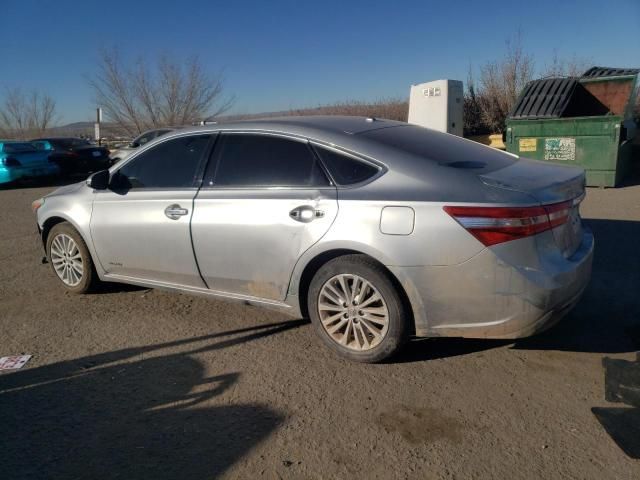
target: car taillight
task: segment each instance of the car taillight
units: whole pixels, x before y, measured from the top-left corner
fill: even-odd
[[[446,206],[442,208],[475,237],[486,246],[493,245],[534,235],[549,230],[566,222],[569,217],[573,202],[569,201],[550,205],[529,207],[483,207],[461,206]]]
[[[7,167],[17,167],[21,166],[21,163],[16,159],[12,157],[8,157],[3,159],[2,163]]]

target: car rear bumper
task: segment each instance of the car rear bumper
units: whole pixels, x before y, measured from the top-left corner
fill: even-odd
[[[455,266],[417,267],[389,267],[402,283],[412,305],[418,336],[444,336],[476,338],[514,339],[533,335],[554,325],[577,304],[590,279],[594,242],[592,233],[584,229],[581,245],[569,259],[558,255],[551,260],[547,259],[534,267],[508,263],[491,249],[487,249],[466,262]]]

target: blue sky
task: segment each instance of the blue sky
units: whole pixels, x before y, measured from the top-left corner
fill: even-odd
[[[0,78],[0,101],[7,87],[38,88],[56,98],[62,123],[93,119],[94,106],[86,77],[93,74],[100,49],[117,47],[125,57],[155,59],[163,52],[175,57],[197,55],[211,73],[224,69],[226,92],[237,97],[232,113],[251,113],[321,105],[347,99],[368,100],[384,97],[407,97],[410,84],[441,78],[466,79],[470,64],[476,67],[505,53],[505,40],[521,30],[524,49],[533,55],[539,68],[549,62],[555,49],[561,58],[581,57],[603,66],[640,67],[640,0],[592,1],[547,0],[527,1],[375,1],[212,1],[83,0],[2,0],[0,19],[0,56],[3,66]]]

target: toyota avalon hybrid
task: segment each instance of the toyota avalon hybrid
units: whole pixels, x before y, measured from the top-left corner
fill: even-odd
[[[553,325],[576,304],[590,278],[594,239],[582,224],[578,208],[585,194],[583,169],[524,159],[461,138],[400,122],[370,118],[317,116],[248,121],[175,130],[144,145],[125,160],[85,181],[59,189],[33,203],[48,261],[61,284],[71,292],[87,293],[99,282],[120,282],[222,298],[281,310],[297,317],[310,317],[316,334],[327,346],[348,359],[367,362],[382,361],[396,352],[410,336],[493,338],[517,338],[532,335]]]

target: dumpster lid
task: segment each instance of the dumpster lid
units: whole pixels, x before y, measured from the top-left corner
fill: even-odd
[[[570,101],[573,93],[579,84],[578,79],[574,77],[567,77],[563,78],[546,78],[529,82],[518,99],[509,117],[514,118],[527,118],[531,119],[538,118],[556,118],[562,116]]]
[[[587,70],[582,76],[582,78],[594,78],[605,77],[620,76],[635,75],[640,73],[640,68],[615,68],[595,66]]]

